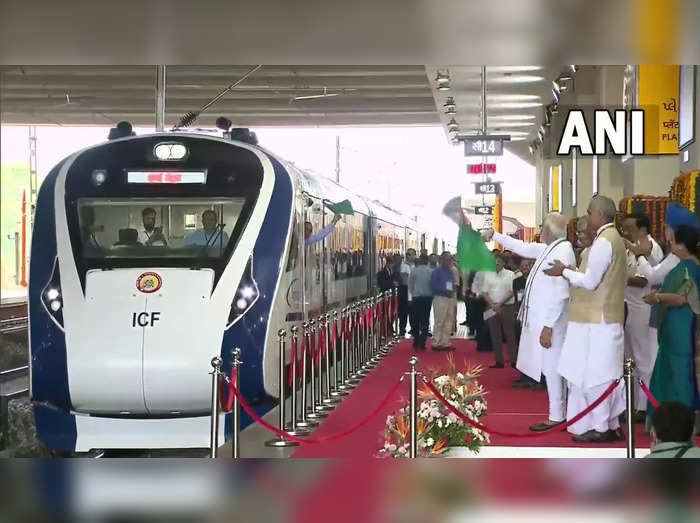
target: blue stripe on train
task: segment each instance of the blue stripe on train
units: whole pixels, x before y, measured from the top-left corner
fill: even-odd
[[[239,346],[243,363],[240,375],[241,390],[247,401],[256,402],[266,398],[263,381],[263,355],[266,333],[272,307],[275,288],[280,277],[281,263],[286,245],[286,238],[293,201],[293,188],[290,175],[278,161],[268,156],[274,168],[274,185],[272,195],[253,253],[253,276],[258,284],[260,297],[242,319],[224,333],[222,345],[222,357],[224,361],[224,368],[230,368],[230,353],[232,348]],[[272,407],[267,401],[254,409],[261,415]],[[226,416],[226,440],[231,438],[231,416]],[[246,415],[241,417],[241,428],[251,423],[251,419]]]
[[[50,279],[57,253],[54,197],[56,180],[65,159],[53,169],[42,184],[37,199],[37,207],[43,211],[35,215],[31,248],[29,294],[29,308],[31,345],[30,349],[32,370],[32,399],[36,401],[46,401],[67,409],[72,408],[68,383],[65,336],[49,316],[41,302],[41,292]],[[77,433],[75,421],[72,415],[43,407],[36,407],[34,411],[37,434],[40,440],[54,448],[69,451],[75,448]]]

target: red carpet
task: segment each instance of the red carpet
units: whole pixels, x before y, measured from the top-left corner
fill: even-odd
[[[488,369],[493,360],[493,352],[476,352],[474,342],[455,338],[453,342],[457,349],[453,354],[458,368],[465,362],[480,364],[485,368],[480,379],[487,393],[488,415],[481,419],[484,424],[505,432],[527,433],[529,425],[547,419],[547,391],[520,390],[511,388],[512,381],[520,374],[514,369]],[[333,435],[362,420],[383,399],[400,375],[408,370],[408,361],[414,353],[419,359],[419,369],[433,368],[444,372],[448,367],[446,352],[414,351],[410,340],[404,340],[392,349],[390,353],[329,416],[313,433],[314,438]],[[300,447],[291,457],[326,458],[372,457],[383,445],[383,430],[386,417],[408,401],[408,382],[401,390],[401,397],[392,402],[369,423],[357,431],[341,440],[323,444],[307,444]],[[554,447],[592,446],[595,444],[578,444],[571,441],[571,435],[564,430],[535,438],[511,438],[491,436],[491,445],[502,446],[533,446]],[[651,439],[643,433],[643,425],[637,424],[635,447],[648,447]],[[625,442],[606,444],[610,447],[625,447]]]

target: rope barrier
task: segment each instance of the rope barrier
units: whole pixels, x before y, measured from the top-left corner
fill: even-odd
[[[472,420],[449,403],[435,387],[432,382],[424,378],[427,387],[433,394],[448,410],[454,414],[464,422],[474,427],[490,434],[506,437],[524,438],[535,437],[541,437],[552,432],[562,431],[577,422],[592,411],[606,399],[611,395],[615,388],[620,384],[621,377],[614,381],[603,393],[600,397],[589,406],[570,420],[560,425],[555,426],[542,432],[534,432],[523,434],[511,433],[498,431],[480,423]]]
[[[638,379],[641,389],[648,399],[650,403],[655,409],[659,408],[660,404],[656,398],[653,395],[650,390],[647,386],[642,379]]]
[[[291,435],[286,432],[280,430],[276,427],[258,416],[241,395],[237,387],[230,383],[229,387],[239,402],[244,411],[250,415],[253,420],[257,422],[266,429],[280,437],[302,444],[320,444],[335,441],[343,438],[356,431],[365,425],[375,417],[391,399],[403,382],[400,378],[385,397],[368,416],[353,426],[339,433],[329,436],[317,438],[301,438]]]
[[[228,412],[232,410],[234,395],[231,389],[230,384],[237,382],[238,376],[238,372],[236,367],[232,367],[231,374],[231,378],[227,379],[224,375],[220,374],[219,377],[220,384],[219,391],[219,403],[223,412]]]

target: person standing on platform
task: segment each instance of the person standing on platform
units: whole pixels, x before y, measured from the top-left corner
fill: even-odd
[[[513,282],[513,288],[515,299],[516,321],[516,341],[518,344],[518,354],[521,354],[520,343],[522,335],[522,323],[520,313],[522,306],[528,277],[532,269],[535,260],[528,258],[522,258],[518,255],[514,253],[513,260],[519,269]],[[540,381],[535,380],[520,371],[520,377],[512,383],[514,388],[520,388],[545,389],[544,378]]]
[[[596,401],[613,382],[622,376],[624,351],[624,295],[627,278],[627,260],[625,244],[613,223],[616,212],[615,204],[611,199],[597,194],[592,199],[587,209],[589,229],[597,231],[587,259],[583,259],[580,270],[576,270],[558,259],[544,272],[553,277],[564,276],[572,288],[567,329],[558,368],[560,374],[568,381],[569,387],[567,410],[567,420],[572,418]],[[623,388],[619,386],[591,412],[568,428],[575,442],[603,443],[623,440],[618,417],[624,409]]]
[[[455,287],[452,270],[452,255],[448,252],[443,252],[441,259],[441,265],[432,271],[431,278],[431,288],[433,296],[434,328],[434,332],[432,349],[437,351],[450,350],[455,350],[451,345],[450,337],[452,326],[452,297]]]
[[[700,366],[698,362],[698,317],[700,313],[700,263],[699,259],[700,235],[696,228],[686,225],[680,225],[675,229],[672,242],[672,252],[680,261],[666,276],[660,293],[653,292],[645,298],[645,302],[661,304],[657,316],[659,347],[651,378],[650,388],[652,394],[659,402],[678,401],[695,410],[700,410]],[[647,407],[647,429],[654,413],[650,403]]]
[[[408,320],[410,305],[409,306],[410,298],[408,288],[409,279],[414,258],[416,253],[414,249],[408,249],[406,252],[406,259],[404,262],[399,254],[397,257],[398,263],[398,306],[399,326],[400,330],[399,335],[404,336],[406,332],[406,328]]]
[[[484,319],[484,314],[487,309],[487,305],[483,295],[483,290],[485,279],[487,273],[483,271],[477,271],[474,275],[471,288],[472,296],[472,307],[474,323],[474,328],[477,346],[476,350],[482,352],[487,352],[493,350],[494,343],[491,339],[488,325]]]
[[[415,323],[413,327],[413,335],[414,339],[413,346],[417,349],[425,349],[426,340],[428,336],[429,329],[430,313],[433,299],[431,285],[431,276],[433,271],[428,265],[428,256],[421,256],[416,260],[416,264],[411,274],[409,280],[409,293],[412,298],[412,305],[414,313]]]
[[[483,316],[488,326],[495,354],[495,362],[490,368],[504,368],[503,345],[503,334],[508,346],[510,362],[512,367],[516,367],[517,348],[515,332],[515,315],[513,289],[513,272],[505,268],[505,260],[503,254],[497,254],[496,259],[496,273],[485,273],[484,282],[481,290],[488,307]]]
[[[570,293],[568,282],[562,277],[551,278],[546,272],[552,262],[556,260],[562,260],[568,265],[575,265],[574,247],[566,240],[566,219],[560,213],[550,213],[544,220],[540,235],[541,243],[528,243],[497,233],[493,234],[494,240],[519,255],[536,259],[527,279],[519,313],[519,318],[522,324],[522,334],[519,345],[517,369],[536,382],[540,382],[544,374],[548,394],[549,408],[548,420],[531,425],[530,429],[534,431],[542,431],[562,423],[565,418],[566,392],[564,380],[558,371],[558,367],[567,327],[567,318],[566,314]]]
[[[642,238],[638,243],[628,246],[637,257],[638,271],[639,275],[647,279],[653,292],[659,291],[666,276],[680,263],[680,259],[672,252],[668,252],[667,256],[658,264],[652,266],[647,257],[651,256],[653,246],[651,242]],[[665,237],[669,247],[674,241],[674,229],[681,225],[687,225],[700,231],[700,221],[694,213],[675,203],[670,203],[667,207],[665,217]],[[658,352],[658,341],[657,320],[659,304],[652,302],[649,322],[650,330],[650,359],[646,362],[649,366],[643,365],[637,369],[639,377],[648,385],[650,381],[652,372]],[[636,394],[641,394],[641,390],[637,390]]]
[[[457,309],[458,299],[460,298],[462,290],[462,284],[461,275],[459,269],[458,269],[456,260],[453,255],[452,260],[452,265],[451,269],[453,274],[453,280],[455,283],[455,290],[453,294],[452,301],[453,312],[454,320],[452,330],[452,335],[456,335],[457,331]]]
[[[394,261],[393,257],[389,256],[386,259],[386,263],[384,267],[377,274],[377,285],[381,293],[382,292],[391,291],[395,287],[394,282],[394,278],[393,269]]]
[[[650,305],[644,302],[644,297],[650,293],[651,288],[647,279],[639,273],[639,265],[637,257],[630,247],[638,245],[640,241],[647,241],[652,244],[649,261],[654,265],[658,264],[663,257],[663,253],[658,245],[648,234],[648,220],[646,216],[629,214],[623,220],[622,227],[626,245],[628,249],[628,280],[625,292],[626,313],[625,326],[625,357],[630,357],[634,359],[637,371],[647,384],[651,373],[656,355],[652,353],[652,333],[649,325],[650,313]],[[633,415],[635,423],[644,423],[646,416],[646,408],[647,400],[642,392],[641,387],[637,384],[634,405],[635,411]]]

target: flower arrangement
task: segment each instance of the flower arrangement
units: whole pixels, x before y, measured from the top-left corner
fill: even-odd
[[[475,453],[490,441],[488,434],[467,424],[444,407],[424,384],[418,391],[419,401],[417,416],[417,442],[418,452],[421,457],[434,457],[442,454],[451,446],[465,446]],[[435,387],[455,408],[475,421],[486,413],[487,405],[483,398],[485,392],[477,380],[483,369],[480,365],[473,367],[468,363],[461,371],[457,370],[452,354],[448,355],[449,370],[447,374],[440,375],[433,369],[428,369],[428,375]],[[408,457],[410,442],[410,417],[409,406],[405,406],[395,414],[387,417],[384,434],[384,446],[379,452],[379,457]]]

